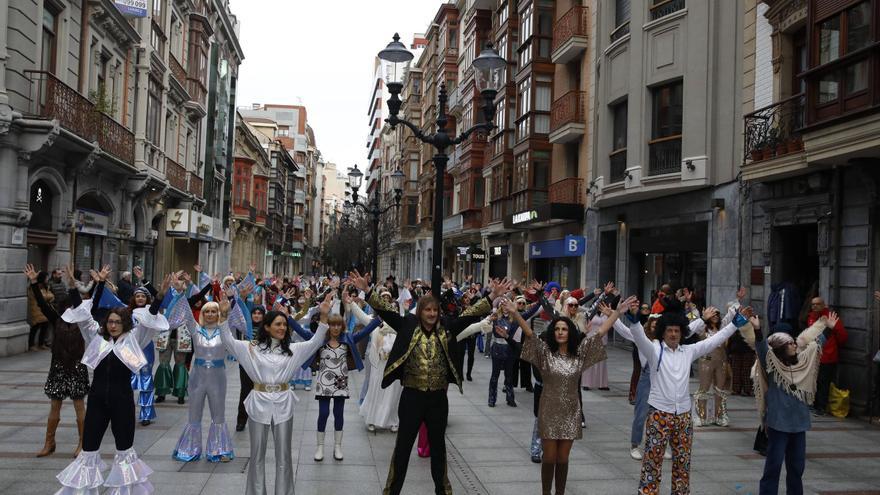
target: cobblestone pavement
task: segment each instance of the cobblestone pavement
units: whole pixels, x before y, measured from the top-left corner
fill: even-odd
[[[495,409],[486,407],[489,360],[478,355],[473,382],[466,382],[464,396],[450,391],[450,415],[447,436],[450,475],[455,494],[540,494],[540,468],[529,461],[528,446],[533,421],[532,394],[517,389],[518,408],[510,408],[501,400]],[[58,448],[53,456],[37,460],[34,455],[42,446],[49,403],[42,390],[50,359],[48,351],[0,359],[0,495],[50,494],[59,488],[54,477],[71,459],[77,437],[72,404],[65,403],[57,436]],[[584,392],[584,403],[588,426],[583,440],[577,441],[571,453],[568,494],[623,494],[636,492],[640,464],[629,457],[629,432],[633,408],[626,402],[631,362],[629,352],[612,348],[609,352],[610,392]],[[296,494],[379,494],[384,484],[394,439],[391,432],[369,433],[357,412],[356,400],[346,403],[345,461],[332,460],[332,443],[323,463],[313,462],[317,408],[311,392],[296,391],[300,399],[296,409],[293,454]],[[158,404],[158,421],[147,427],[136,426],[135,447],[155,472],[151,479],[158,494],[197,494],[216,495],[244,493],[247,463],[250,455],[247,431],[233,434],[237,458],[229,464],[179,463],[170,457],[186,417],[187,405]],[[808,493],[880,493],[880,429],[860,421],[817,418],[809,434],[805,483]],[[730,402],[731,428],[712,427],[696,429],[691,485],[693,493],[756,494],[764,459],[751,451],[756,419],[753,398],[733,397]],[[411,495],[433,493],[428,461],[413,454],[404,492]],[[237,365],[228,368],[227,421],[232,431],[239,385]],[[114,449],[109,428],[101,452],[111,459]],[[267,452],[267,476],[272,494],[273,448]],[[666,464],[663,493],[669,493],[669,465]],[[353,390],[359,390],[363,377],[354,373]]]

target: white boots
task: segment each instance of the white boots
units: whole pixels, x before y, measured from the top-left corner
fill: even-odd
[[[339,461],[343,460],[342,443],[343,431],[334,431],[334,443],[333,456],[335,460]],[[324,458],[324,454],[325,432],[319,432],[316,433],[317,445],[316,451],[313,459],[318,462],[322,461]]]
[[[316,435],[317,441],[317,447],[316,452],[314,456],[314,460],[319,462],[323,460],[324,456],[324,450],[325,432],[318,431]]]
[[[335,442],[333,455],[335,460],[342,461],[343,459],[342,445],[343,431],[334,431],[335,437]]]

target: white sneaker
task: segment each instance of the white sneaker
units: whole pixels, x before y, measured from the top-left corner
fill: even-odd
[[[370,433],[371,431],[371,433],[376,431],[375,425],[371,424],[367,426],[367,428]]]
[[[671,447],[667,447],[667,448],[664,452],[663,458],[666,460],[671,460],[672,458]]]
[[[392,425],[390,429],[391,432],[393,433],[397,433],[398,431],[398,426],[396,425]]]
[[[305,391],[311,391],[311,387],[307,385],[304,388]]]
[[[641,460],[643,459],[643,455],[641,451],[638,447],[635,447],[631,449],[630,454],[631,458],[635,460]]]

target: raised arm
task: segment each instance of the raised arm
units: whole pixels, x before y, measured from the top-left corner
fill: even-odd
[[[731,323],[724,327],[720,331],[706,339],[698,342],[692,345],[693,351],[692,359],[696,359],[705,355],[724,343],[738,328],[746,325],[750,321],[742,314],[738,313]],[[744,311],[748,311],[749,316],[751,316],[751,308],[745,308]]]
[[[231,334],[231,329],[227,322],[220,323],[220,337],[228,352],[234,356],[238,361],[252,360],[249,350],[250,342],[238,340]]]
[[[532,338],[535,336],[532,328],[519,312],[517,311],[514,303],[508,300],[503,303],[505,308],[511,316],[514,322],[521,328],[523,333],[526,338]]]
[[[94,299],[90,299],[82,302],[79,306],[68,308],[61,316],[64,321],[71,324],[77,324],[79,328],[84,340],[87,345],[99,334],[100,326],[94,319],[91,312]]]
[[[349,276],[350,280],[355,287],[367,294],[367,301],[373,310],[381,319],[398,332],[402,331],[406,325],[406,317],[402,317],[398,311],[394,307],[382,300],[377,291],[369,289],[368,274],[365,276],[360,275],[358,271],[353,271]]]
[[[471,336],[481,332],[484,334],[488,334],[492,329],[491,316],[490,316],[468,326],[456,336],[456,340],[460,342]]]
[[[349,300],[346,303],[346,312],[352,314],[358,324],[363,325],[368,325],[372,319],[356,304]]]
[[[356,343],[368,336],[368,335],[382,324],[382,320],[377,317],[372,319],[372,321],[363,328],[356,332],[352,337],[354,342]]]
[[[41,311],[53,325],[59,317],[59,315],[51,305],[46,302],[37,283],[37,272],[32,264],[27,264],[25,268],[24,273],[30,282],[30,286],[34,299]]]

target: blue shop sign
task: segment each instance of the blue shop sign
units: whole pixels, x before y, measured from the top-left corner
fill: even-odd
[[[529,259],[568,257],[582,256],[585,252],[586,239],[582,236],[575,236],[571,235],[561,239],[548,241],[532,242],[529,246]]]

